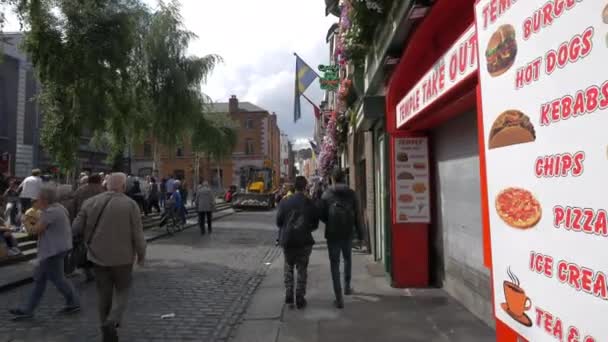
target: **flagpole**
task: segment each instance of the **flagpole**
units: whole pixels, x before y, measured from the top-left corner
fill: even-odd
[[[313,106],[317,108],[319,107],[309,98],[303,93],[301,93],[301,97],[302,96]]]
[[[293,55],[297,57],[299,59],[310,68],[310,70],[316,74],[318,78],[321,78],[321,76],[311,67],[295,52],[293,52]]]

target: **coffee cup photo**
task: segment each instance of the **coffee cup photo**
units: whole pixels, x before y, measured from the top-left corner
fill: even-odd
[[[508,309],[516,316],[523,316],[525,312],[531,309],[532,303],[530,299],[526,296],[525,291],[514,283],[509,281],[504,281],[503,285],[505,298]]]
[[[507,271],[510,281],[506,280],[503,283],[503,287],[505,302],[501,304],[501,308],[513,319],[517,322],[527,327],[532,327],[532,321],[526,312],[532,308],[532,300],[526,295],[525,291],[521,286],[519,278],[515,274],[509,266]]]

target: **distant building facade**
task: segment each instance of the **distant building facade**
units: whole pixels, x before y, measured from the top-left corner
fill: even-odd
[[[290,160],[291,146],[288,135],[282,133],[281,136],[280,143],[281,149],[280,156],[281,166],[280,164],[281,175],[281,179],[285,182],[290,181],[290,166],[291,168]]]
[[[275,114],[248,102],[240,102],[234,94],[227,103],[214,103],[211,112],[228,114],[238,125],[238,141],[232,156],[221,161],[209,160],[203,156],[199,163],[199,177],[208,181],[215,187],[227,188],[231,184],[243,189],[247,184],[246,174],[241,171],[249,167],[267,167],[273,170],[273,183],[277,187],[281,173],[281,136]],[[186,181],[187,186],[191,187],[199,181],[195,179],[196,160],[195,155],[189,142],[185,140],[182,145],[172,149],[165,147],[160,147],[160,158],[157,170],[153,170],[153,137],[133,149],[131,173],[142,176],[151,174],[161,178],[173,175]]]
[[[29,175],[34,165],[36,145],[37,145],[38,119],[36,103],[27,100],[36,96],[38,92],[37,84],[32,67],[25,56],[18,48],[23,36],[19,34],[3,34],[3,40],[0,44],[3,55],[0,64],[0,172],[11,176],[24,177]]]
[[[39,133],[42,126],[43,116],[35,99],[40,92],[40,85],[36,78],[34,69],[27,57],[19,48],[23,37],[23,33],[7,33],[1,35],[0,50],[3,55],[0,61],[0,173],[17,177],[27,177],[33,168],[40,168],[44,172],[49,172],[56,167],[51,159],[41,146]],[[90,146],[90,138],[82,136],[78,159],[79,170],[104,171],[110,170],[110,166],[106,162],[107,154]]]

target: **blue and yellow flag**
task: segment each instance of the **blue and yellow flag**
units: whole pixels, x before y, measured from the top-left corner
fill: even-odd
[[[296,68],[295,87],[294,110],[294,122],[301,118],[300,97],[306,90],[314,81],[314,80],[320,76],[307,64],[296,54]]]

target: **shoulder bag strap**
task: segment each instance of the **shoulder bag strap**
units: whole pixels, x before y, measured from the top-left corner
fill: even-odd
[[[103,214],[107,206],[111,200],[112,199],[112,195],[107,196],[109,197],[104,204],[99,214],[96,219],[95,223],[87,241],[87,245],[91,245],[90,244],[94,236],[101,217]]]

